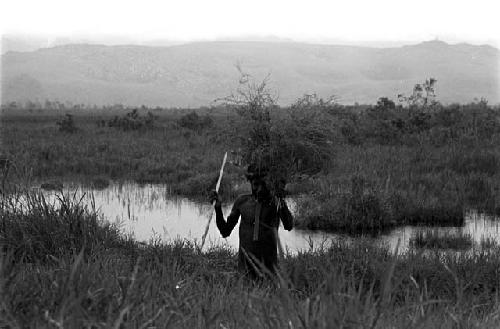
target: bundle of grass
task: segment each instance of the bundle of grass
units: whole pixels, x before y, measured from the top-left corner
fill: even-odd
[[[313,174],[319,172],[331,158],[331,148],[333,132],[333,125],[327,124],[330,117],[324,109],[332,104],[332,100],[325,101],[314,96],[307,95],[300,99],[284,112],[277,106],[277,98],[269,87],[269,75],[261,83],[256,83],[252,77],[237,67],[241,75],[237,91],[229,96],[219,100],[225,106],[235,110],[241,120],[235,127],[234,134],[239,140],[243,164],[251,164],[267,172],[268,186],[273,196],[283,197],[285,193],[284,186],[296,176],[306,174]]]

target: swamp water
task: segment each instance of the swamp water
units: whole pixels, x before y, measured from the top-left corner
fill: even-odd
[[[158,238],[164,241],[171,241],[180,238],[200,242],[213,208],[209,203],[197,202],[184,198],[170,195],[167,185],[162,185],[126,183],[114,184],[100,190],[74,186],[65,187],[63,193],[82,198],[82,203],[90,206],[94,199],[96,207],[109,222],[117,222],[124,233],[130,233],[139,241],[147,241]],[[293,254],[301,250],[307,250],[318,247],[323,244],[327,246],[329,242],[333,240],[344,239],[348,241],[357,238],[342,234],[300,230],[285,231],[280,225],[279,234],[283,248]],[[432,230],[436,230],[440,233],[453,232],[470,234],[474,241],[477,247],[483,238],[489,238],[500,243],[500,219],[480,214],[471,212],[467,214],[464,227],[433,227]],[[386,234],[382,234],[375,237],[366,237],[375,243],[386,244],[393,250],[400,238],[400,251],[408,249],[410,238],[418,231],[426,227],[404,226],[395,229]],[[239,223],[227,239],[222,239],[216,227],[214,213],[205,245],[208,246],[220,244],[237,249]],[[48,201],[55,202],[57,193],[53,191],[43,191]],[[233,202],[223,202],[223,212],[226,217],[229,213]],[[288,199],[288,205],[293,214],[295,206],[293,199]]]

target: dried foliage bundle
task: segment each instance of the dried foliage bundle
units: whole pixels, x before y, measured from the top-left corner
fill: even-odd
[[[248,165],[252,164],[267,171],[268,184],[273,195],[280,197],[284,196],[284,187],[294,176],[317,173],[331,157],[331,148],[334,125],[327,122],[333,120],[327,109],[332,107],[334,103],[334,98],[325,101],[314,95],[306,95],[290,107],[282,110],[277,104],[278,97],[273,92],[269,86],[269,75],[260,82],[255,82],[252,76],[244,72],[237,66],[240,73],[239,85],[236,92],[218,101],[223,105],[235,110],[241,120],[235,126],[234,135],[239,139],[242,160],[244,164]]]

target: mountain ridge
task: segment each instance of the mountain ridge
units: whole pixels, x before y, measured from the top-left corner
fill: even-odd
[[[291,42],[239,41],[222,41],[198,42],[165,46],[131,45],[108,46],[89,44],[64,45],[27,52],[8,52],[2,55],[2,102],[53,99],[78,103],[104,105],[119,103],[132,106],[194,107],[208,105],[215,99],[229,95],[237,88],[239,75],[236,65],[240,64],[244,71],[252,75],[258,81],[270,74],[270,88],[279,93],[280,105],[288,105],[305,93],[315,93],[325,97],[336,95],[341,103],[375,103],[380,96],[395,99],[397,94],[411,92],[413,85],[431,77],[438,80],[436,89],[439,100],[445,103],[458,102],[468,102],[483,97],[494,103],[500,103],[498,71],[500,59],[500,50],[489,45],[449,44],[436,40],[398,47],[381,48],[347,45],[328,45]]]

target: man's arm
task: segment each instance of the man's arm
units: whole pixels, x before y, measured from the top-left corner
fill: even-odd
[[[290,231],[293,229],[294,222],[293,220],[293,216],[289,210],[286,203],[284,199],[280,198],[278,201],[278,215],[282,222],[285,230]]]
[[[238,203],[238,198],[235,202],[232,209],[230,214],[227,218],[227,222],[224,218],[221,205],[220,198],[216,197],[215,209],[216,215],[216,224],[223,238],[225,238],[229,236],[236,225],[238,221],[240,214]]]

